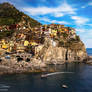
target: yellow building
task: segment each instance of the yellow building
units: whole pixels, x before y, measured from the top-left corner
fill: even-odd
[[[29,45],[29,41],[25,40],[27,41],[24,41],[24,46],[28,46]]]
[[[14,42],[12,41],[11,40],[9,44],[12,48],[14,46]]]
[[[6,44],[2,44],[2,48],[5,49],[7,49],[9,46]]]
[[[39,45],[35,42],[30,42],[30,45],[34,46]]]
[[[61,33],[68,32],[68,29],[64,27],[62,28],[59,29],[59,30]]]
[[[57,34],[57,30],[51,30],[51,36],[56,36]]]
[[[74,34],[75,34],[75,30],[73,29],[71,29],[71,33]]]
[[[7,52],[11,52],[11,50],[13,49],[9,48],[8,47]]]
[[[5,39],[3,39],[1,40],[2,44],[5,44]]]

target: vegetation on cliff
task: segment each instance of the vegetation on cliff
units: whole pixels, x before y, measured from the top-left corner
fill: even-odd
[[[16,24],[22,21],[23,16],[26,16],[24,18],[24,22],[25,20],[27,24],[28,23],[28,21],[31,27],[34,27],[41,24],[37,21],[31,18],[22,12],[21,12],[12,5],[8,3],[2,3],[4,4],[0,4],[0,24],[1,26],[6,25]]]
[[[8,37],[12,37],[12,35],[15,31],[16,32],[18,31],[16,30],[17,26],[15,26],[19,24],[20,25],[20,29],[23,29],[23,27],[27,27],[27,28],[31,27],[32,28],[40,25],[42,24],[28,16],[22,12],[21,12],[12,5],[10,3],[6,2],[1,4],[0,5],[0,39]],[[18,27],[19,29],[19,26]]]

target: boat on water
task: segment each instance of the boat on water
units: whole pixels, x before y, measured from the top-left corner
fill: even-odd
[[[46,74],[42,75],[41,74],[41,78],[47,78],[48,75]]]
[[[65,74],[70,73],[74,73],[72,72],[55,72],[53,73],[43,74],[42,73],[41,78],[47,78],[49,76],[58,74],[67,73]]]
[[[68,88],[68,86],[64,84],[63,83],[62,88]]]

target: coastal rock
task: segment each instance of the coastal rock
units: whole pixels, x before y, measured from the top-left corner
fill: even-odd
[[[72,46],[66,47],[58,46],[58,42],[56,41],[52,41],[52,39],[48,38],[50,39],[46,38],[45,41],[43,48],[41,48],[41,49],[39,52],[38,51],[36,56],[40,58],[41,58],[41,60],[47,64],[63,64],[65,62],[71,62],[75,61],[78,62],[76,61],[81,62],[86,58],[87,58],[87,55],[86,50],[84,45],[81,41],[76,43],[73,43]],[[55,43],[55,45],[52,44]]]
[[[40,64],[40,68],[46,68],[47,67],[45,63],[44,62]]]
[[[89,56],[86,63],[92,65],[92,56]]]

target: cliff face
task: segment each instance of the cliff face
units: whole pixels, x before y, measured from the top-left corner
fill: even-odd
[[[66,47],[64,47],[60,46],[62,47],[58,46],[58,43],[60,42],[56,41],[51,40],[53,39],[47,38],[46,38],[43,46],[41,46],[41,49],[37,52],[35,53],[37,54],[36,57],[41,58],[43,62],[47,63],[48,64],[61,64],[65,62],[72,62],[76,61],[81,62],[88,57],[87,56],[86,50],[84,45],[81,41],[77,43],[74,44],[73,42],[72,46]]]

